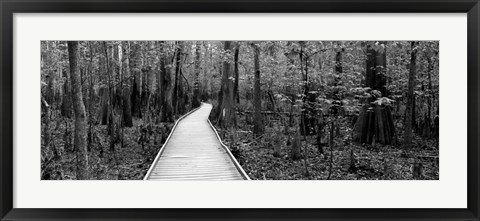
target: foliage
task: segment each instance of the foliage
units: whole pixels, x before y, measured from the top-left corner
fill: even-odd
[[[410,166],[418,161],[424,162],[425,179],[438,179],[438,166],[430,161],[438,156],[438,138],[439,104],[439,41],[421,41],[413,48],[417,51],[416,74],[414,85],[414,137],[412,150],[402,150],[400,145],[404,140],[405,121],[411,48],[410,41],[241,41],[233,42],[233,50],[224,50],[224,43],[219,41],[201,41],[199,66],[195,65],[197,41],[81,41],[80,46],[80,69],[82,80],[82,90],[90,126],[96,131],[90,157],[90,171],[95,179],[140,179],[161,145],[157,137],[165,137],[174,118],[182,115],[181,111],[167,120],[158,118],[163,113],[172,114],[159,106],[179,101],[186,111],[190,110],[194,86],[199,88],[201,100],[217,106],[222,86],[223,62],[234,64],[234,49],[238,47],[238,79],[233,75],[229,80],[238,82],[239,103],[235,103],[236,125],[232,128],[218,128],[246,171],[255,179],[366,179],[412,179]],[[41,41],[41,73],[42,97],[49,106],[50,114],[42,106],[42,167],[49,179],[74,179],[74,153],[61,149],[69,145],[67,141],[73,137],[72,120],[62,109],[72,106],[68,103],[69,91],[69,61],[65,41]],[[395,145],[363,145],[355,142],[355,134],[362,111],[375,106],[388,106],[395,129]],[[386,51],[386,94],[365,85],[367,70],[368,47],[377,52]],[[254,106],[253,102],[255,73],[253,44],[260,49],[261,108],[265,126],[265,133],[257,138],[252,135]],[[140,107],[140,115],[133,116],[134,127],[125,126],[123,107],[126,101],[134,102],[138,92],[141,102],[132,107]],[[288,154],[294,137],[305,130],[309,132],[297,137],[300,141],[302,160],[291,160]],[[168,89],[160,87],[159,76],[169,75]],[[210,120],[215,123],[219,111],[214,108]],[[166,104],[159,103],[159,96],[164,96]],[[103,113],[107,116],[104,123],[99,118]],[[178,82],[180,87],[174,94],[173,89]],[[350,160],[352,154],[355,159],[353,168]],[[334,141],[330,142],[332,124]],[[55,149],[59,149],[60,156],[55,155]],[[179,65],[176,61],[177,56],[181,61]]]

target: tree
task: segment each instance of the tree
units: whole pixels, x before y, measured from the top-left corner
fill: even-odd
[[[109,57],[107,42],[105,41],[102,42],[104,54],[106,60],[105,64],[106,68],[107,80],[106,86],[104,87],[102,100],[104,112],[105,113],[103,118],[102,122],[107,123],[108,123],[107,131],[110,136],[110,150],[114,152],[114,146],[115,142],[114,131],[115,130],[113,113],[114,111],[112,95],[112,86],[111,61]]]
[[[63,92],[64,92],[61,105],[61,115],[65,117],[70,118],[72,117],[72,102],[71,97],[72,99],[71,92],[71,87],[70,78],[67,74],[64,79],[65,79],[63,86]]]
[[[361,143],[374,144],[378,142],[384,144],[392,144],[395,131],[392,115],[389,106],[391,100],[387,97],[388,93],[386,85],[386,42],[368,42],[367,47],[365,87],[370,88],[370,96],[363,99],[366,103],[362,109],[358,119],[356,128],[357,132],[357,140],[361,142]]]
[[[147,111],[151,111],[150,107],[150,103],[152,87],[153,77],[152,78],[153,73],[152,66],[152,59],[150,55],[152,48],[153,50],[153,45],[149,41],[142,44],[144,45],[141,56],[142,57],[141,80],[142,84],[141,85],[141,110],[144,114],[146,110]]]
[[[72,97],[75,120],[75,130],[74,145],[76,152],[76,162],[77,179],[80,180],[89,179],[88,170],[87,140],[86,122],[87,120],[85,108],[83,101],[82,88],[80,77],[80,70],[78,62],[79,58],[79,45],[77,41],[68,41],[68,49],[70,69],[70,75],[72,87]]]
[[[161,122],[173,122],[172,110],[173,108],[172,103],[172,99],[169,98],[169,93],[171,86],[171,76],[170,69],[166,67],[167,65],[167,53],[165,50],[166,42],[162,41],[159,44],[160,51],[160,55],[159,76],[159,85],[158,83],[159,88],[158,93],[159,91],[159,105],[161,109]]]
[[[172,102],[173,100],[174,116],[175,116],[179,114],[183,114],[185,111],[184,103],[185,104],[184,98],[183,83],[182,76],[183,78],[182,67],[183,63],[182,58],[183,58],[184,42],[180,41],[176,41],[175,62],[175,78]]]
[[[221,84],[221,89],[219,99],[219,105],[218,118],[217,122],[225,128],[229,128],[235,124],[234,100],[233,85],[232,67],[231,63],[232,43],[231,41],[225,41],[224,44],[225,57],[223,60],[223,64]]]
[[[124,126],[130,127],[133,126],[132,115],[131,98],[130,100],[131,95],[131,91],[128,85],[125,87],[123,87],[123,77],[121,83],[121,84],[123,99],[123,118]],[[125,42],[126,52],[126,59],[125,57],[126,62],[125,75],[130,76],[131,76],[130,61],[130,42]]]
[[[260,48],[258,44],[259,43],[253,43],[251,44],[254,50],[254,72],[255,70],[254,85],[253,101],[254,111],[254,128],[253,133],[257,135],[259,135],[263,134],[264,130],[264,126],[263,119],[261,112],[261,96],[260,67],[260,63],[259,59],[260,55]]]
[[[310,92],[311,90],[311,83],[309,79],[309,63],[310,57],[315,53],[309,54],[306,53],[309,51],[309,46],[308,42],[303,41],[299,41],[300,50],[299,54],[300,64],[300,72],[302,76],[303,80],[302,85],[303,83],[302,108],[302,114],[300,124],[299,124],[301,135],[311,135],[315,133],[315,124],[316,126],[315,112],[313,106],[315,102],[316,98],[315,94]]]
[[[199,79],[201,68],[200,70],[201,58],[201,47],[202,43],[199,41],[196,42],[195,59],[195,75],[193,92],[192,107],[193,108],[199,107],[200,105],[200,87],[199,82],[200,84],[200,79]]]
[[[424,44],[420,44],[417,41],[417,47],[421,47],[421,50],[423,52],[424,58],[427,62],[426,69],[422,77],[420,75],[419,78],[423,77],[423,81],[421,80],[423,98],[426,98],[427,102],[426,101],[427,108],[426,112],[423,117],[423,122],[420,123],[420,126],[423,126],[421,131],[421,135],[428,138],[431,137],[438,137],[438,111],[439,110],[435,111],[434,105],[436,98],[434,91],[433,82],[435,80],[432,76],[434,73],[436,62],[436,58],[438,58],[438,44],[434,42],[425,42]]]
[[[234,94],[234,98],[237,104],[241,103],[240,102],[239,91],[239,54],[240,46],[241,46],[240,42],[237,42],[235,49],[234,58],[234,71],[235,75]]]
[[[414,40],[411,43],[411,56],[409,68],[408,89],[407,96],[406,115],[406,119],[405,126],[406,124],[405,133],[405,145],[407,148],[411,148],[412,140],[412,128],[413,120],[412,118],[414,110],[413,106],[414,98],[415,74],[416,76],[416,64],[417,44]]]
[[[52,52],[49,52],[54,50],[54,47],[49,45],[49,42],[46,42],[46,50],[48,51],[45,55],[43,60],[44,60],[45,65],[48,69],[46,77],[47,79],[47,86],[45,96],[45,100],[47,103],[52,104],[54,100],[54,90],[55,76],[54,69],[52,63]],[[53,42],[54,44],[55,46],[55,42]]]
[[[130,93],[131,99],[131,103],[132,115],[135,117],[142,118],[141,107],[141,89],[140,91],[141,83],[141,66],[140,53],[141,47],[138,42],[131,42],[129,46],[130,46],[129,61],[129,67],[130,73],[133,77],[132,82],[131,95]]]

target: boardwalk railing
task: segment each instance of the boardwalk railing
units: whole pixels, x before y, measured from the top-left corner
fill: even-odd
[[[213,106],[203,102],[200,107],[189,112],[178,119],[175,123],[167,139],[158,153],[143,180],[250,180],[250,179],[228,148],[221,140],[216,130],[208,119],[208,116]]]
[[[246,180],[250,180],[250,179],[246,173],[233,155],[227,146],[222,142],[220,137],[217,131],[208,118],[207,120],[210,126],[215,133],[217,138],[221,145],[225,150],[230,158],[233,162],[235,166],[240,173],[242,177]]]

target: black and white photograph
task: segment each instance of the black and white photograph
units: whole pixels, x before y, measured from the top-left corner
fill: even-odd
[[[439,180],[439,51],[440,41],[418,41],[414,40],[386,41],[381,40],[359,41],[346,40],[318,41],[227,41],[217,40],[181,41],[173,39],[160,41],[134,41],[128,40],[84,41],[45,40],[40,42],[41,60],[41,180],[152,180],[156,181],[261,180]]]

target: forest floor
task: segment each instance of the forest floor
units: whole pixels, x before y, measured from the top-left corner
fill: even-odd
[[[315,136],[307,136],[307,143],[302,135],[301,159],[293,160],[289,157],[290,147],[287,143],[288,136],[283,134],[280,126],[267,127],[264,135],[255,139],[252,133],[250,125],[240,125],[240,129],[219,132],[223,135],[224,143],[231,148],[232,152],[251,179],[256,180],[323,180],[327,179],[336,180],[410,180],[414,179],[433,180],[439,180],[438,154],[439,154],[437,141],[433,139],[426,139],[415,136],[412,149],[406,150],[400,145],[383,145],[369,146],[350,143],[346,144],[341,138],[335,140],[333,153],[328,145],[323,147],[324,154],[320,153],[317,146]],[[274,156],[274,145],[280,145],[280,155]],[[421,169],[414,176],[414,164]],[[305,144],[307,149],[306,168],[305,170]]]
[[[255,138],[252,132],[252,126],[246,123],[245,119],[239,118],[239,124],[236,130],[219,130],[222,140],[230,149],[250,178],[254,180],[366,180],[409,180],[416,179],[439,180],[438,155],[438,142],[434,139],[425,139],[418,136],[414,137],[413,148],[407,150],[399,145],[380,145],[372,146],[355,144],[351,142],[345,142],[344,138],[340,136],[335,139],[333,150],[327,145],[323,147],[323,155],[318,149],[315,136],[307,136],[307,142],[301,136],[301,158],[297,160],[290,159],[291,144],[287,145],[288,135],[285,135],[281,125],[274,123],[266,126],[265,135]],[[169,133],[174,123],[145,124],[142,119],[134,118],[132,127],[125,127],[123,132],[124,136],[123,148],[120,142],[115,145],[115,151],[109,150],[110,137],[107,133],[107,125],[93,125],[91,147],[88,153],[90,179],[101,180],[142,180]],[[51,151],[42,145],[42,180],[70,180],[75,179],[76,156],[73,150],[73,119],[59,118],[52,121],[51,138],[51,145],[55,146],[60,156],[54,159]],[[421,172],[414,177],[414,165],[421,163]],[[274,146],[279,146],[280,154],[274,157]],[[305,145],[307,150],[306,165],[305,169]],[[353,157],[354,168],[352,166],[352,153]],[[329,140],[324,136],[323,141]]]
[[[173,123],[163,123],[151,125],[144,124],[143,119],[133,118],[133,126],[124,128],[123,132],[124,136],[123,148],[121,142],[115,143],[115,151],[110,151],[110,137],[107,133],[107,125],[92,125],[93,137],[88,155],[89,174],[90,179],[99,180],[139,180],[143,179],[160,148],[168,136]],[[52,139],[51,144],[57,148],[60,156],[54,159],[50,150],[48,154],[44,152],[41,156],[50,156],[42,158],[42,179],[65,180],[71,180],[76,178],[76,157],[73,148],[73,132],[65,132],[68,124],[69,131],[73,131],[73,119],[63,118],[63,123],[57,124],[56,129],[51,132]],[[46,151],[44,147],[41,151]]]

